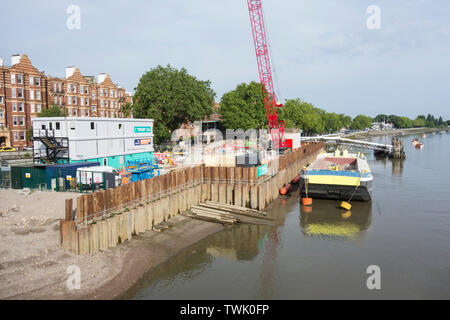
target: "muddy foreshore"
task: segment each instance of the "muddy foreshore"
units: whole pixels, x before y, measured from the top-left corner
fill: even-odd
[[[42,297],[45,299],[65,299],[88,300],[108,300],[120,298],[124,293],[134,286],[145,273],[152,269],[157,267],[196,243],[205,238],[224,229],[222,225],[203,221],[195,220],[180,215],[170,220],[167,224],[170,225],[170,229],[161,233],[149,231],[144,234],[134,238],[133,241],[124,244],[124,248],[119,253],[118,262],[121,266],[120,271],[102,286],[94,288],[90,288],[79,293],[75,292],[69,292],[63,296],[56,296]]]
[[[33,192],[29,194],[23,194],[19,191],[3,190],[0,193],[0,272],[0,300],[55,300],[114,299],[119,297],[129,289],[149,270],[169,260],[179,253],[203,239],[224,229],[223,225],[191,219],[180,214],[164,224],[171,226],[163,232],[148,231],[110,250],[93,255],[79,256],[69,253],[59,245],[59,220],[64,218],[64,203],[66,198],[74,198],[78,194],[42,192]],[[80,289],[69,289],[67,283],[71,275],[68,271],[75,265],[80,271]]]

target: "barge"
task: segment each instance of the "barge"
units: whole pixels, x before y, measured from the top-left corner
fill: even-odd
[[[350,154],[345,149],[342,154],[338,149],[334,154],[326,153],[320,154],[316,160],[308,167],[302,170],[301,175],[301,182],[300,193],[302,197],[307,197],[321,199],[343,200],[347,201],[351,198],[356,201],[371,201],[373,189],[373,175],[368,164],[366,157],[362,154]]]

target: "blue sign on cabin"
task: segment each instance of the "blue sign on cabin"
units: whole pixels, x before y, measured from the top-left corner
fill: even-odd
[[[268,174],[268,168],[269,170],[268,164],[264,164],[266,165],[259,166],[257,169],[257,175],[258,179],[260,177]]]
[[[152,128],[150,127],[134,127],[134,133],[150,133],[152,132]]]

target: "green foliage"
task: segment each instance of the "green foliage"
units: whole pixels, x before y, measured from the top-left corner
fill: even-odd
[[[66,117],[67,115],[67,111],[63,109],[63,107],[56,105],[52,104],[50,107],[50,108],[42,110],[37,116],[40,117]]]
[[[177,129],[183,124],[201,120],[213,112],[212,108],[216,94],[211,87],[210,81],[201,81],[188,74],[186,69],[177,70],[169,65],[166,67],[159,66],[144,74],[141,78],[136,90],[134,97],[133,113],[136,118],[147,118],[154,119],[154,126],[155,142],[159,143],[170,140],[172,132]]]
[[[306,134],[315,134],[323,132],[326,128],[324,117],[325,111],[314,107],[312,104],[305,102],[299,99],[290,99],[292,100],[287,100],[285,104],[280,113],[280,119],[285,119],[286,127],[290,128],[293,127],[302,128]]]
[[[386,123],[390,122],[387,120],[389,120],[389,116],[384,114],[380,114],[378,115],[374,118],[374,122],[381,123]]]
[[[128,103],[123,104],[121,108],[121,112],[124,118],[129,118],[131,116],[132,112],[132,107],[133,107],[131,103],[127,102]]]
[[[33,129],[31,128],[27,130],[26,133],[26,137],[27,141],[31,141],[33,137]]]
[[[219,112],[222,116],[222,123],[225,128],[230,129],[241,129],[245,130],[252,129],[259,129],[267,127],[267,123],[264,103],[261,90],[261,85],[256,82],[252,82],[249,84],[243,83],[238,85],[235,89],[224,94],[221,100]]]
[[[370,117],[362,115],[359,115],[354,118],[350,128],[354,130],[363,130],[367,128],[371,128],[372,124],[372,120]]]

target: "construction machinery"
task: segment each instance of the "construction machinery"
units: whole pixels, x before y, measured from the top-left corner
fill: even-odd
[[[286,143],[284,139],[284,133],[285,125],[284,121],[279,119],[277,109],[283,107],[282,103],[277,103],[275,92],[273,77],[268,45],[267,34],[264,19],[262,4],[262,0],[247,0],[252,30],[257,61],[266,114],[269,130],[270,130],[274,149],[277,149],[286,147]]]

